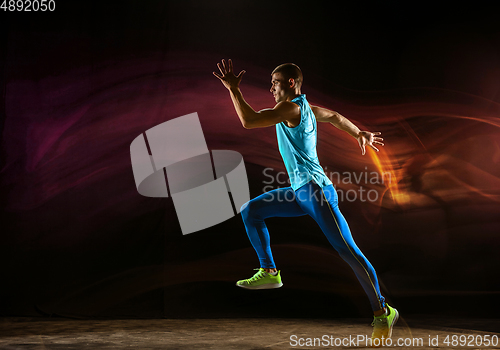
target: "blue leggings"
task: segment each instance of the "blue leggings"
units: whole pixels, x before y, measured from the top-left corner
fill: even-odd
[[[375,270],[356,245],[352,237],[349,227],[338,206],[338,199],[336,191],[332,185],[321,188],[312,180],[295,191],[290,187],[276,189],[265,193],[251,200],[242,206],[241,212],[248,236],[259,258],[261,268],[275,268],[270,245],[270,236],[264,220],[270,217],[294,217],[308,214],[317,222],[330,243],[344,260],[350,265],[369,298],[373,311],[377,311],[385,307],[385,298],[381,295]]]

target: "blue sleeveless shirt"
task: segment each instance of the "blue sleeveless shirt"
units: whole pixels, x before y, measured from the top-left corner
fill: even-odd
[[[299,125],[293,128],[286,126],[284,122],[276,124],[276,130],[279,150],[283,159],[290,180],[290,184],[293,190],[296,190],[313,179],[321,188],[333,184],[325,174],[319,163],[316,150],[317,140],[317,125],[315,116],[306,99],[305,94],[302,94],[290,101],[300,106],[301,119]]]

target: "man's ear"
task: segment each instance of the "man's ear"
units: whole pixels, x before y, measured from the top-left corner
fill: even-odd
[[[290,88],[294,88],[296,84],[295,80],[292,78],[290,78],[289,81],[289,86]]]

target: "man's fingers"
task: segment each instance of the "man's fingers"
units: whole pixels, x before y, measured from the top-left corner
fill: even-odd
[[[228,71],[228,67],[225,60],[223,58],[222,62],[224,69],[224,73],[227,73]]]
[[[383,141],[383,138],[379,137],[374,137],[373,139],[377,141]]]
[[[384,146],[384,143],[378,141],[374,141],[372,142],[383,146]]]
[[[223,77],[225,74],[225,72],[222,68],[220,63],[217,64],[217,65]]]
[[[370,147],[376,151],[379,152],[379,149],[374,146],[371,144],[370,143]]]
[[[237,78],[240,79],[243,74],[247,72],[244,70],[243,70],[238,74]]]
[[[228,59],[228,68],[229,68],[228,72],[233,72],[233,67],[232,60],[230,59]]]
[[[379,135],[382,133],[380,132],[374,132],[371,134],[375,135]]]
[[[222,81],[223,79],[222,80],[222,76],[219,75],[215,72],[213,72],[213,76],[214,75]]]

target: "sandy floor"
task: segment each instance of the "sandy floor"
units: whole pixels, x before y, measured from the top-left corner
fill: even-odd
[[[371,334],[370,320],[360,319],[317,320],[311,319],[167,319],[145,320],[76,320],[52,318],[45,319],[31,318],[1,318],[0,349],[172,349],[280,349],[297,348],[308,349],[347,348],[351,347],[366,348],[366,337]],[[392,341],[394,348],[417,348],[422,349],[437,348],[458,349],[500,348],[498,341],[500,325],[499,321],[490,319],[476,320],[464,320],[428,319],[420,317],[409,320],[400,320],[394,330]],[[483,346],[489,340],[497,340],[496,346]],[[448,335],[449,344],[445,343]],[[479,341],[484,342],[481,347]]]

